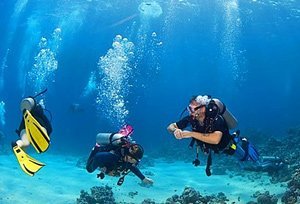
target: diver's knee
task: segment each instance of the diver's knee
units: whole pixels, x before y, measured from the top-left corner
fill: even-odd
[[[87,162],[86,167],[87,172],[90,173],[94,172],[95,168],[94,170],[92,163],[93,164],[92,160],[90,158]]]
[[[23,142],[23,146],[27,147],[28,145],[29,147],[30,143],[28,140],[22,140]]]
[[[18,147],[22,148],[24,145],[22,140],[17,140],[16,143]]]
[[[86,166],[86,169],[88,173],[93,173],[95,171],[90,167],[92,166]]]
[[[17,140],[16,143],[18,147],[23,148],[24,147],[28,147],[30,143],[28,140]]]
[[[20,134],[20,136],[21,140],[18,140],[17,143],[20,148],[21,146],[24,147],[24,146],[26,147],[30,145],[30,143],[27,137],[26,131],[27,130],[23,129]]]

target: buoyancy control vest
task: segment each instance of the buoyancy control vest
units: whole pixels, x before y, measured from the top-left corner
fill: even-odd
[[[208,107],[208,111],[210,110],[210,106],[212,107],[214,107],[209,104],[215,103],[219,110],[219,113],[224,119],[227,124],[228,128],[231,129],[235,129],[233,128],[237,127],[238,123],[237,119],[234,116],[228,109],[225,104],[218,99],[216,98],[212,98],[209,102],[207,106]]]

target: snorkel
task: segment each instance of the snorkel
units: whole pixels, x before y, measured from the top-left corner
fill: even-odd
[[[39,96],[45,93],[46,91],[47,93],[47,88],[44,89],[44,90],[38,93],[34,96],[31,97],[30,95],[30,97],[34,99]]]

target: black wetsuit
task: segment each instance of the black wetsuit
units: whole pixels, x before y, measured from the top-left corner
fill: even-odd
[[[47,130],[48,135],[50,135],[52,132],[52,126],[49,120],[44,113],[44,111],[41,105],[37,104],[30,112],[32,115],[40,124],[42,126]],[[20,124],[18,129],[16,131],[19,136],[21,132],[24,128],[25,130],[25,124],[24,117],[22,117],[22,120]]]
[[[107,173],[114,170],[118,172],[121,172],[128,169],[132,172],[142,180],[145,178],[145,177],[135,165],[131,163],[123,161],[123,157],[121,151],[123,150],[120,148],[110,152],[105,151],[103,152],[100,147],[95,147],[93,151],[91,153],[88,160],[86,167],[87,171],[90,173],[94,172],[98,167],[101,168],[105,167],[106,169],[106,173]]]
[[[213,119],[207,119],[206,117],[202,126],[197,120],[192,118],[191,116],[187,116],[180,120],[180,121],[176,122],[177,127],[180,129],[184,129],[188,127],[189,126],[191,126],[192,130],[196,132],[205,133],[212,133],[215,131],[219,131],[223,133],[222,137],[219,143],[220,144],[213,145],[215,144],[210,144],[197,140],[196,140],[198,144],[204,151],[208,148],[213,150],[217,153],[222,150],[228,145],[231,140],[231,138],[228,127],[225,121],[222,116],[218,115]]]

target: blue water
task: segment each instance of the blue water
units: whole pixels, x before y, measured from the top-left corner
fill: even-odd
[[[63,152],[88,153],[97,132],[116,131],[124,123],[132,123],[136,132],[134,137],[148,149],[156,148],[156,144],[173,139],[166,131],[166,127],[169,123],[177,121],[181,112],[186,106],[191,95],[208,94],[221,99],[239,120],[239,128],[245,132],[250,129],[257,129],[271,135],[281,137],[288,128],[299,125],[300,75],[300,1],[285,1],[251,0],[253,1],[224,0],[144,1],[152,4],[138,10],[143,1],[122,0],[113,1],[99,0],[47,1],[5,0],[0,2],[0,81],[0,100],[5,103],[5,112],[2,117],[6,124],[0,123],[1,129],[7,137],[7,141],[16,140],[14,130],[18,127],[21,116],[19,109],[19,103],[22,97],[35,94],[48,87],[48,92],[43,96],[46,106],[52,113],[53,132],[51,149]],[[111,55],[108,54],[117,35],[123,36],[121,41]],[[72,112],[69,107],[76,102],[83,111]],[[96,87],[86,86],[94,72],[96,78],[90,82]],[[107,56],[108,62],[101,67],[101,57]],[[41,46],[42,38],[46,38],[48,45]],[[47,54],[43,57],[39,56],[44,48]],[[125,46],[133,44],[132,51]],[[105,76],[104,68],[110,70]]]

